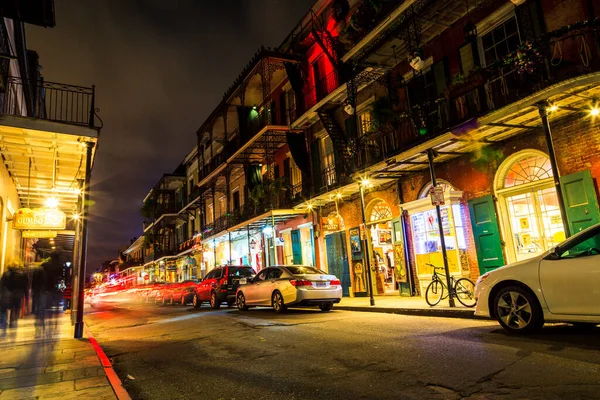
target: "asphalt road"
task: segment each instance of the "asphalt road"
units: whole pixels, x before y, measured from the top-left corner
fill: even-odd
[[[87,324],[113,363],[116,370],[133,399],[468,399],[600,399],[600,328],[581,330],[565,325],[550,325],[537,335],[523,338],[506,336],[496,323],[487,321],[405,316],[388,314],[335,311],[324,313],[317,310],[291,310],[280,316],[269,309],[252,309],[246,313],[226,308],[217,311],[177,306],[126,306],[114,309],[94,310],[86,315]]]

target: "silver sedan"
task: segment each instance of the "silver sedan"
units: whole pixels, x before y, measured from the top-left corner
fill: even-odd
[[[307,306],[318,305],[322,311],[328,311],[332,309],[334,303],[339,303],[342,296],[342,289],[340,281],[336,276],[328,274],[313,267],[307,266],[287,265],[270,267],[261,271],[253,278],[246,281],[242,279],[236,295],[238,309],[244,311],[253,306],[272,306],[276,312],[284,312],[288,306]]]

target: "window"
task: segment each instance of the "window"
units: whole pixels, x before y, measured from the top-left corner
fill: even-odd
[[[559,250],[560,256],[561,259],[570,258],[576,258],[595,255],[600,255],[600,229],[592,229],[561,246]]]
[[[323,272],[313,267],[305,266],[286,266],[286,268],[292,275],[313,274],[319,274],[323,273]]]
[[[333,144],[331,139],[327,134],[321,141],[320,145],[321,147],[320,151],[321,155],[323,175],[323,182],[326,186],[330,186],[336,184],[335,165],[335,161],[333,151]]]
[[[251,277],[254,275],[253,270],[249,267],[230,267],[229,270],[229,277]]]
[[[371,128],[371,113],[372,112],[368,111],[359,115],[359,121],[360,131],[361,135],[364,135],[370,132]]]
[[[219,216],[224,216],[226,213],[226,200],[225,196],[224,196],[219,199]]]
[[[283,272],[282,270],[276,268],[271,270],[270,270],[266,278],[268,280],[272,279],[276,279],[280,278]]]
[[[255,283],[257,281],[262,281],[266,280],[267,273],[268,274],[271,270],[269,269],[268,269],[261,271],[254,279]]]
[[[210,224],[210,223],[214,222],[213,219],[214,215],[213,204],[209,204],[207,208],[206,222]]]
[[[240,195],[239,190],[235,190],[232,195],[233,209],[235,211],[241,211],[240,208],[241,208],[240,201]]]
[[[503,58],[510,53],[516,50],[521,42],[516,19],[514,15],[509,19],[481,37],[481,43],[485,62],[487,66],[495,61]]]
[[[504,182],[504,187],[506,188],[545,179],[552,178],[553,174],[551,167],[550,159],[544,155],[536,155],[522,159],[514,163],[511,168],[507,171]]]

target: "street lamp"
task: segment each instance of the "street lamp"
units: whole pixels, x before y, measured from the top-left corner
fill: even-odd
[[[365,258],[366,267],[367,273],[367,280],[368,288],[370,299],[370,305],[373,306],[375,305],[372,280],[371,273],[370,261],[371,253],[371,247],[370,232],[367,228],[364,194],[364,190],[366,187],[370,187],[370,182],[368,178],[363,178],[359,183],[361,206],[362,220],[362,224],[364,228],[364,248],[366,253]]]

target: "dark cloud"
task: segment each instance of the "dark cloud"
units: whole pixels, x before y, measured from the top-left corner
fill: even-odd
[[[172,172],[194,146],[196,130],[220,100],[223,94],[260,45],[278,46],[312,4],[314,0],[229,0],[225,1],[201,0],[109,0],[97,1],[55,0],[57,27],[50,29],[28,26],[28,47],[39,52],[46,80],[89,86],[96,84],[97,102],[104,123],[92,179],[93,199],[88,252],[88,268],[95,268],[101,261],[116,257],[117,250],[128,243],[129,239],[142,233],[139,209],[143,198],[164,172]]]

